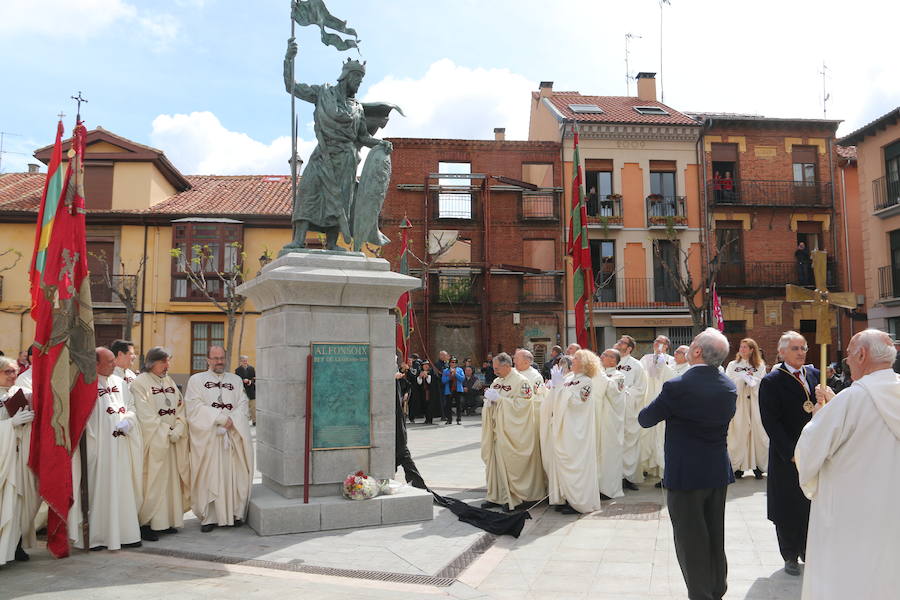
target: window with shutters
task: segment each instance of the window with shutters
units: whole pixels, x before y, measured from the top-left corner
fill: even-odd
[[[186,274],[190,260],[197,270],[202,269],[207,281],[207,290],[212,297],[222,298],[224,289],[218,273],[232,272],[239,264],[241,259],[242,231],[242,224],[233,222],[172,222],[173,246],[180,251],[180,256],[172,258],[172,288],[171,297],[173,301],[206,301],[205,295],[191,283]]]
[[[191,374],[208,370],[206,359],[209,347],[213,345],[224,346],[224,341],[225,327],[224,323],[212,322],[192,322],[191,327]]]

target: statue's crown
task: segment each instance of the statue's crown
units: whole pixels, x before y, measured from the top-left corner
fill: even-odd
[[[350,73],[355,71],[360,73],[365,74],[366,71],[365,66],[365,61],[361,63],[356,60],[352,60],[348,58],[346,62],[343,63],[341,75],[340,79],[342,79]]]

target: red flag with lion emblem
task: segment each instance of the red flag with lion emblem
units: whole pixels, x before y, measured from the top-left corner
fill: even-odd
[[[83,183],[86,129],[80,121],[74,130],[64,179],[59,177],[62,149],[62,127],[60,123],[49,168],[48,179],[41,202],[31,268],[32,318],[36,321],[33,361],[33,403],[35,418],[32,428],[29,464],[38,478],[40,494],[49,506],[47,536],[48,548],[54,556],[61,558],[69,555],[67,518],[73,502],[72,459],[97,396],[95,343],[86,250],[85,219]]]

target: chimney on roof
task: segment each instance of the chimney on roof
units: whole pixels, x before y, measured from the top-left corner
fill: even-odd
[[[505,139],[505,128],[499,127],[498,128],[494,128],[494,137],[495,141],[504,141]]]
[[[656,88],[655,73],[649,72],[639,72],[636,76],[638,97],[640,100],[647,101],[657,101]]]
[[[28,163],[27,168],[28,166],[28,173],[39,173],[40,171],[40,164]]]
[[[541,81],[539,85],[539,95],[541,98],[550,96],[552,94],[553,82],[551,81]]]

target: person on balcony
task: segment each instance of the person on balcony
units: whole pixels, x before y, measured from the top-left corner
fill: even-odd
[[[811,255],[804,242],[800,241],[798,244],[795,254],[798,282],[802,286],[813,284]]]
[[[727,202],[733,202],[735,197],[734,190],[734,181],[730,172],[725,172],[725,173],[720,182],[724,200]]]
[[[716,202],[720,202],[724,201],[724,195],[722,189],[722,177],[719,171],[714,171],[712,190],[713,188],[714,197]]]

